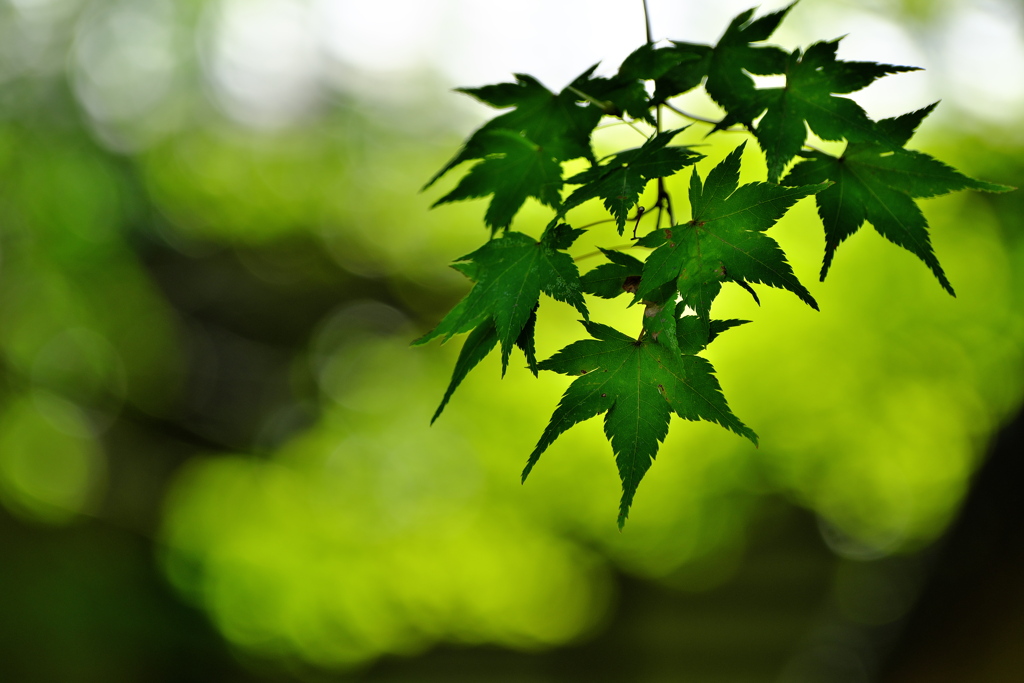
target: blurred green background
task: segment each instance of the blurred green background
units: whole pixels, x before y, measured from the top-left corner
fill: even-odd
[[[610,66],[644,39],[640,3],[351,2],[347,0],[2,0],[0,9],[0,680],[21,682],[244,681],[1006,681],[1022,679],[1024,512],[1016,501],[1024,356],[1023,196],[961,193],[924,202],[937,253],[959,295],[950,299],[922,264],[865,228],[841,247],[827,284],[816,282],[823,243],[813,203],[802,203],[773,231],[822,308],[816,313],[784,293],[762,290],[760,309],[741,291],[724,294],[718,316],[753,319],[708,350],[734,411],[762,437],[760,450],[713,425],[676,422],[641,490],[624,533],[614,527],[620,481],[597,420],[581,424],[552,447],[524,487],[518,474],[567,381],[513,370],[503,382],[494,357],[472,373],[436,425],[427,425],[450,375],[459,344],[409,348],[465,292],[465,280],[445,264],[483,243],[482,201],[426,210],[439,195],[417,191],[489,111],[447,91],[539,65],[552,88],[604,57]],[[853,58],[918,63],[932,75],[908,75],[867,105],[874,116],[891,116],[947,97],[912,145],[985,180],[1020,186],[1023,175],[1021,6],[1007,2],[845,3],[804,0],[779,38],[798,45],[851,32]],[[657,36],[712,43],[742,3],[701,10],[651,1]],[[538,355],[546,356],[580,335],[571,308],[548,301],[541,317]],[[638,323],[616,305],[595,308],[595,317],[629,330]],[[515,228],[536,234],[548,215],[529,205]],[[702,175],[739,140],[707,146]],[[629,131],[608,129],[598,145],[636,144]],[[764,177],[755,154],[748,154],[748,180]],[[600,233],[578,253],[615,242]],[[580,209],[580,221],[600,219],[597,206]]]

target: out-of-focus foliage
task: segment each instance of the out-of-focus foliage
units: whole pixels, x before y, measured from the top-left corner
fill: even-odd
[[[92,433],[91,426],[74,404],[40,391],[29,397],[21,397],[8,401],[0,431],[0,481],[4,488],[3,497],[14,511],[52,523],[66,522],[76,514],[88,509],[94,501],[103,473],[103,457]]]
[[[1014,224],[1021,199],[957,196],[922,202],[957,299],[950,299],[914,258],[864,230],[850,238],[827,286],[809,285],[820,314],[783,292],[764,292],[765,316],[743,292],[725,293],[722,315],[758,321],[756,341],[745,325],[722,336],[708,356],[723,376],[732,407],[761,438],[760,449],[712,425],[688,424],[668,437],[626,533],[618,533],[606,507],[620,483],[596,420],[564,433],[525,488],[518,483],[521,466],[568,381],[519,373],[500,383],[499,359],[485,359],[434,427],[427,427],[456,351],[409,347],[463,291],[463,278],[439,265],[477,246],[482,202],[431,211],[418,191],[456,136],[420,112],[445,106],[430,102],[402,111],[326,85],[296,114],[282,105],[260,119],[258,92],[222,48],[240,4],[54,0],[1,4],[0,103],[0,504],[27,524],[72,526],[89,517],[155,534],[160,564],[175,590],[206,612],[230,643],[248,654],[342,669],[392,653],[415,653],[438,642],[487,643],[528,650],[568,643],[598,629],[611,602],[610,577],[615,570],[683,585],[695,565],[715,568],[699,585],[727,580],[766,498],[783,496],[813,512],[847,542],[835,548],[862,556],[907,552],[932,542],[948,525],[990,435],[1021,401],[1024,337],[1024,253]],[[920,145],[973,174],[1020,185],[1020,150],[977,153],[999,133],[960,148],[953,133],[922,128]],[[806,200],[776,230],[804,282],[813,283],[821,246],[800,223],[819,220]],[[546,358],[578,331],[574,308],[554,301],[536,354]],[[591,311],[612,324],[636,324],[597,301]],[[631,131],[609,129],[599,143],[618,148]],[[709,145],[701,177],[729,150]],[[765,177],[753,166],[743,169],[746,182]],[[595,250],[584,236],[576,256]]]

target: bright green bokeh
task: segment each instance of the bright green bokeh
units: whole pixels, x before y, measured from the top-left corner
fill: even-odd
[[[92,437],[90,425],[74,405],[51,394],[37,393],[7,403],[0,420],[0,499],[9,509],[29,519],[56,524],[71,522],[79,514],[90,511],[102,490],[105,470],[102,450]]]

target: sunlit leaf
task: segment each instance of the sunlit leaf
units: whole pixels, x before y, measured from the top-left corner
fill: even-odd
[[[540,364],[541,369],[577,376],[566,391],[529,459],[523,474],[524,481],[543,452],[564,432],[575,424],[604,413],[604,431],[614,451],[623,489],[618,518],[620,529],[625,522],[638,485],[650,466],[667,432],[670,415],[674,412],[683,419],[715,422],[757,443],[757,436],[733,415],[725,400],[709,362],[696,356],[684,355],[652,340],[635,340],[605,325],[583,322],[593,339],[575,342]]]
[[[786,187],[765,183],[738,184],[740,160],[743,149],[742,144],[709,173],[704,185],[695,171],[691,177],[690,196],[693,218],[687,223],[652,232],[639,241],[640,245],[655,248],[646,261],[635,300],[648,299],[665,284],[674,281],[681,300],[707,321],[711,304],[722,282],[759,283],[791,291],[813,308],[817,308],[816,301],[796,277],[778,244],[764,233],[775,224],[796,201],[825,189],[828,183],[798,187]]]
[[[836,157],[817,151],[801,153],[804,160],[796,165],[783,181],[786,185],[800,185],[817,182],[832,182],[832,186],[818,193],[816,200],[825,231],[826,243],[821,279],[825,278],[839,244],[858,230],[866,220],[885,238],[918,256],[932,271],[942,286],[952,295],[954,291],[935,255],[930,241],[927,220],[913,199],[935,196],[962,189],[972,189],[993,192],[1004,192],[1014,188],[972,179],[923,153],[874,142],[851,142],[842,156]],[[933,106],[912,113],[878,122],[891,140],[902,146],[906,143],[919,123],[932,110]]]

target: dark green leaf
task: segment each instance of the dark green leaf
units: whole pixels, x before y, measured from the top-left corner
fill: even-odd
[[[710,46],[678,42],[671,46],[658,48],[651,44],[646,44],[637,49],[625,59],[616,77],[623,80],[646,81],[651,80],[655,82],[654,98],[645,98],[645,106],[651,107],[698,86],[706,75],[712,50]]]
[[[655,120],[650,111],[649,96],[642,80],[617,75],[611,78],[596,77],[581,85],[580,92],[587,95],[588,99],[606,115],[621,117],[626,114],[636,119],[642,119],[654,126]]]
[[[478,278],[479,272],[479,268],[477,264],[473,262],[455,262],[449,265],[450,267],[466,276],[470,280],[475,282]]]
[[[709,343],[713,342],[719,335],[728,330],[752,322],[747,320],[729,319],[725,320],[712,320],[710,325],[711,329],[711,333],[708,342]]]
[[[564,432],[575,424],[605,412],[604,429],[613,449],[623,488],[618,519],[620,529],[624,523],[637,488],[665,437],[672,412],[687,420],[705,420],[717,423],[756,442],[757,436],[733,415],[725,400],[709,362],[695,356],[684,356],[652,340],[637,341],[609,327],[593,323],[583,323],[594,339],[575,342],[540,364],[540,368],[578,377],[567,389],[530,457],[523,473],[524,480],[545,450]]]
[[[581,229],[575,229],[568,225],[557,221],[557,219],[549,224],[542,236],[541,241],[552,249],[567,249],[586,231]]]
[[[615,217],[619,235],[623,232],[629,211],[635,206],[646,184],[653,179],[668,176],[701,159],[703,155],[682,147],[667,147],[668,143],[683,129],[677,129],[656,134],[641,147],[616,154],[604,164],[589,169],[570,178],[565,182],[582,185],[567,198],[563,206],[564,212],[594,198],[601,198],[606,208]]]
[[[788,56],[786,52],[775,46],[753,46],[752,43],[761,42],[768,39],[793,5],[752,21],[754,9],[743,12],[734,19],[714,49],[709,59],[707,80],[705,86],[707,93],[729,113],[729,119],[749,125],[765,109],[750,74],[761,75],[780,74],[784,72]]]
[[[492,316],[488,310],[473,310],[468,296],[458,302],[446,315],[437,326],[411,343],[415,346],[424,344],[436,338],[442,338],[442,344],[456,334],[468,332],[490,320]]]
[[[885,139],[885,129],[879,129],[858,104],[848,98],[834,96],[857,91],[884,75],[917,70],[916,67],[898,66],[868,62],[846,62],[835,59],[839,40],[815,43],[803,54],[798,50],[790,56],[786,68],[786,87],[761,90],[757,93],[768,109],[757,125],[755,134],[767,157],[769,182],[776,182],[788,162],[798,154],[806,138],[807,126],[822,139],[860,141]]]
[[[516,213],[528,197],[534,197],[550,207],[557,207],[561,201],[560,190],[562,184],[561,167],[557,160],[522,134],[504,130],[494,130],[482,137],[490,142],[488,157],[472,167],[453,190],[435,202],[433,206],[460,200],[483,197],[494,194],[483,219],[485,224],[493,230],[508,227]]]
[[[676,58],[677,62],[674,66],[655,78],[655,91],[652,104],[658,104],[664,102],[670,98],[684,93],[700,85],[703,79],[707,76],[712,54],[711,46],[679,42],[674,42],[672,48],[663,48]]]
[[[529,341],[521,339],[522,332],[528,326],[542,291],[555,299],[568,303],[587,316],[587,309],[580,290],[579,273],[570,256],[522,233],[508,231],[502,238],[492,240],[476,251],[460,259],[474,263],[477,268],[477,278],[473,289],[432,331],[414,342],[418,345],[439,337],[444,341],[456,334],[467,332],[481,325],[494,324],[501,347],[503,374],[507,366],[512,347],[518,343],[527,352],[528,360],[532,351],[532,333]]]
[[[819,152],[804,153],[805,160],[798,163],[782,182],[792,184],[830,181],[834,184],[817,195],[816,202],[825,230],[826,244],[821,276],[824,280],[839,244],[859,229],[866,220],[885,238],[918,256],[933,272],[941,284],[951,295],[954,291],[935,255],[930,240],[927,221],[913,199],[935,196],[962,189],[1002,192],[1013,188],[972,179],[925,154],[883,144],[850,142],[843,156],[838,158]],[[897,139],[905,141],[932,107],[918,112],[879,122],[879,126],[893,133]]]
[[[765,183],[755,183],[738,186],[741,145],[708,174],[707,181],[703,186],[695,171],[691,179],[690,196],[693,215],[688,223],[650,233],[639,241],[639,245],[655,248],[646,261],[636,301],[648,299],[665,284],[674,281],[681,299],[704,320],[709,320],[710,302],[717,295],[722,282],[753,282],[789,290],[816,309],[815,300],[797,279],[778,244],[763,232],[775,224],[796,201],[826,188],[828,183],[799,187],[786,187]]]
[[[645,305],[643,324],[644,330],[652,339],[676,354],[680,354],[684,351],[680,348],[677,326],[679,319],[677,312],[678,308],[681,304],[673,297],[662,304],[650,303]]]
[[[532,309],[527,321],[516,340],[516,346],[522,350],[527,361],[527,366],[536,378],[538,374],[538,364],[536,359],[535,338],[537,311],[539,307],[539,302]]]
[[[679,346],[684,354],[697,354],[702,350],[723,332],[734,327],[751,322],[744,320],[715,320],[705,321],[697,315],[684,315],[678,319],[676,327]]]
[[[468,335],[457,359],[451,380],[440,403],[431,420],[431,425],[438,419],[454,392],[469,372],[484,359],[497,343],[498,339],[496,329],[492,320],[488,319]]]
[[[441,402],[431,420],[431,425],[438,419],[455,391],[470,371],[486,357],[498,342],[497,330],[492,319],[487,319],[468,335],[456,362],[452,377]],[[534,339],[537,305],[536,304],[515,343],[524,353],[530,370],[536,377],[538,369],[536,358]]]
[[[614,298],[624,293],[635,293],[639,283],[643,267],[643,262],[629,255],[616,251],[599,249],[611,262],[598,267],[581,276],[581,287],[583,292],[609,299]]]
[[[491,229],[506,228],[525,199],[531,196],[552,207],[560,202],[561,162],[581,157],[594,161],[589,136],[604,113],[600,107],[589,103],[585,93],[593,81],[593,66],[556,96],[531,76],[517,73],[515,82],[459,90],[495,107],[514,109],[489,121],[471,135],[459,152],[425,185],[424,190],[456,166],[466,161],[482,159],[454,190],[434,204],[495,194],[484,220]]]
[[[921,109],[895,117],[876,122],[877,129],[882,132],[885,139],[897,148],[902,148],[907,144],[924,118],[932,112],[938,103],[936,102]]]
[[[560,161],[581,157],[591,159],[590,134],[603,114],[598,108],[576,104],[585,100],[572,89],[586,86],[593,67],[556,96],[532,76],[516,74],[516,83],[507,83],[459,90],[497,108],[515,107],[512,111],[501,115],[486,123],[471,136],[459,153],[428,182],[427,187],[453,167],[467,160],[485,158],[491,151],[486,139],[486,133],[497,130],[508,130],[521,133]]]
[[[670,47],[659,48],[650,43],[646,43],[627,56],[621,65],[617,75],[623,78],[642,80],[653,80],[662,76],[668,71],[677,66],[683,58],[679,51]]]

